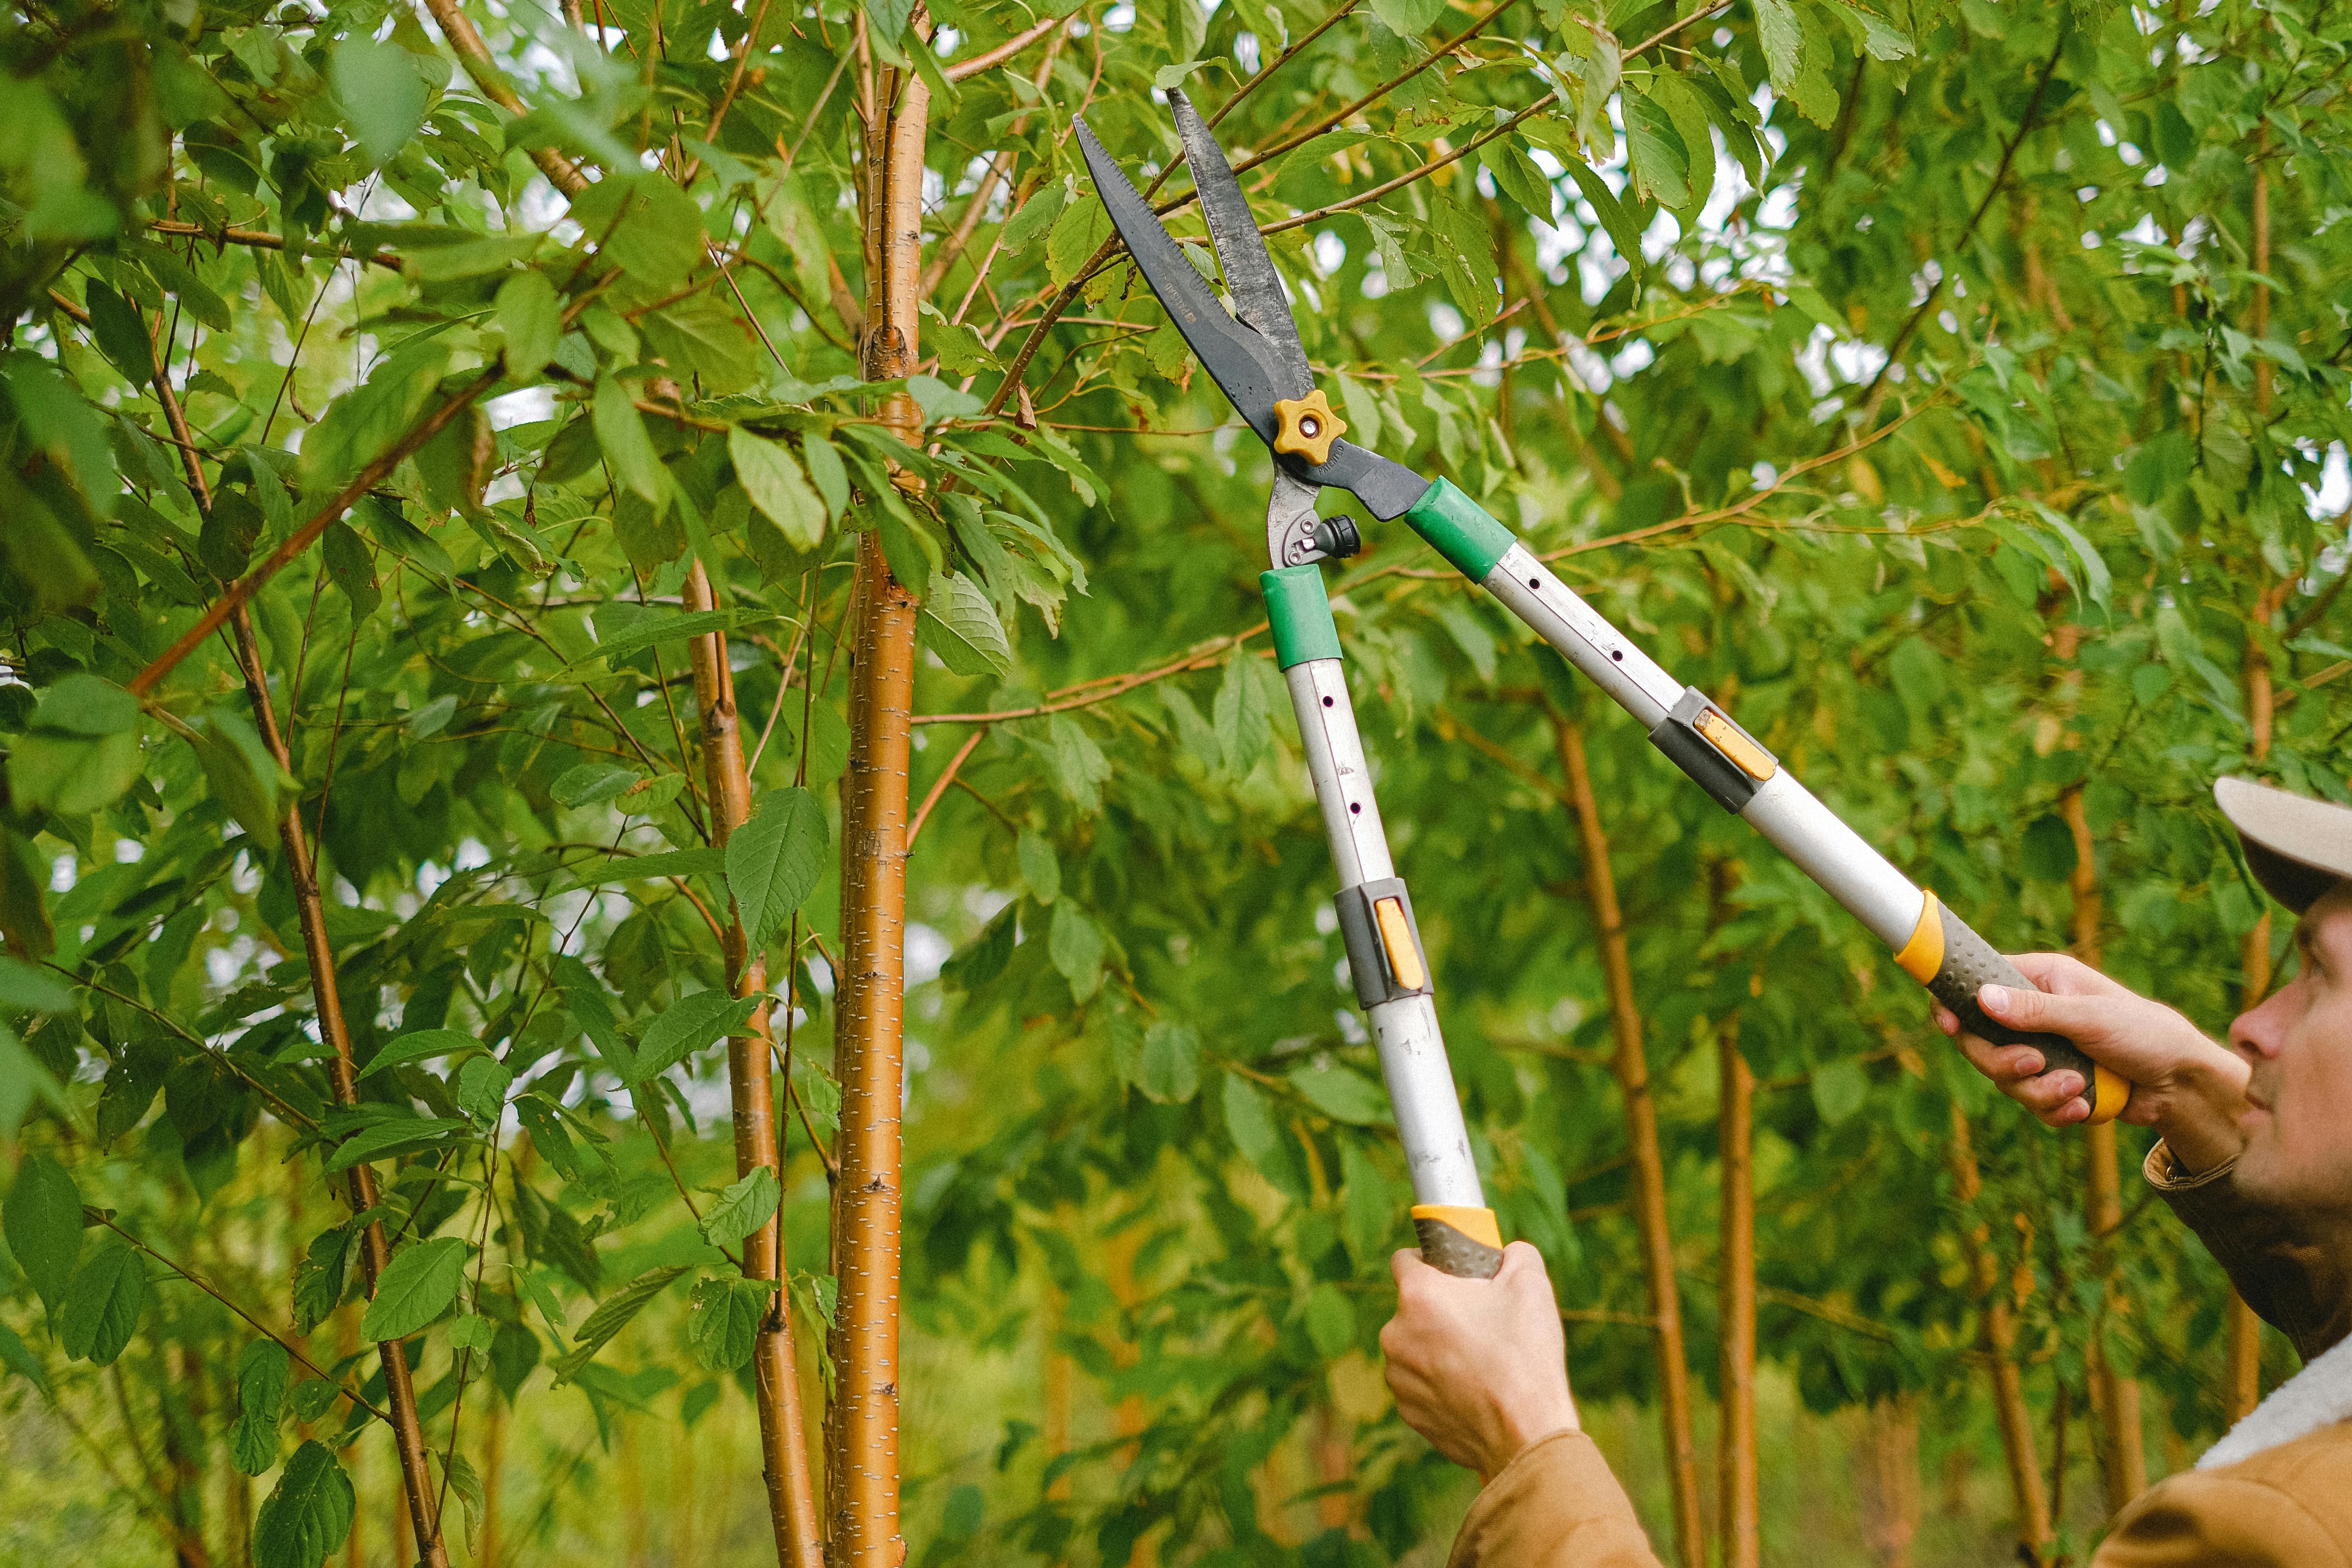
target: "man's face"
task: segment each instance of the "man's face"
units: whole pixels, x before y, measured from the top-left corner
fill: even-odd
[[[2294,934],[2301,959],[2294,979],[2232,1024],[2231,1044],[2252,1066],[2248,1110],[2240,1121],[2248,1141],[2235,1173],[2239,1188],[2253,1197],[2295,1208],[2352,1209],[2352,881],[2341,881],[2306,911]]]

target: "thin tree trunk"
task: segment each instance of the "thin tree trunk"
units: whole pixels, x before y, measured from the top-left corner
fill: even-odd
[[[1550,715],[1559,758],[1569,783],[1582,847],[1587,894],[1600,931],[1615,1044],[1613,1065],[1624,1103],[1634,1187],[1633,1209],[1642,1245],[1649,1301],[1654,1321],[1661,1390],[1661,1415],[1669,1474],[1675,1555],[1685,1568],[1703,1568],[1706,1533],[1699,1495],[1690,1392],[1666,1205],[1665,1182],[1624,930],[1608,856],[1609,845],[1592,794],[1580,728],[1556,710]]]
[[[1990,1225],[1979,1221],[1965,1225],[1962,1232],[1973,1291],[1982,1302],[1979,1343],[1989,1359],[1998,1423],[2011,1483],[2021,1559],[2034,1563],[2044,1562],[2053,1540],[2050,1505],[2046,1498],[2020,1369],[2015,1359],[2016,1306],[2002,1287],[1999,1260],[1990,1242]],[[1981,1189],[1980,1172],[1974,1156],[1969,1122],[1957,1102],[1952,1107],[1953,1135],[1949,1153],[1956,1200],[1964,1209],[1973,1205]]]
[[[1717,1031],[1720,1077],[1719,1142],[1721,1174],[1721,1225],[1719,1281],[1721,1420],[1718,1468],[1720,1560],[1723,1568],[1759,1568],[1760,1552],[1756,1405],[1756,1289],[1753,1181],[1751,1157],[1754,1077],[1738,1048],[1737,1015]]]
[[[301,817],[299,792],[288,792],[279,817],[279,837],[293,889],[322,1038],[334,1052],[330,1069],[336,1103],[346,1108],[357,1104],[357,1077],[349,1032],[341,1007],[333,950],[324,930],[320,890]],[[386,1341],[379,1348],[407,1514],[424,1568],[448,1568],[436,1506],[437,1489],[429,1471],[412,1378],[402,1341]],[[291,775],[293,762],[268,691],[267,674],[247,607],[239,605],[230,616],[236,653],[257,727],[272,756]],[[381,1223],[371,1222],[362,1235],[362,1261],[369,1297],[391,1258]],[[355,1214],[373,1209],[379,1198],[373,1167],[362,1162],[350,1171],[350,1200]]]
[[[499,1510],[501,1501],[508,1409],[508,1402],[502,1394],[490,1396],[481,1475],[483,1495],[480,1546],[475,1561],[481,1565],[497,1564],[500,1549]]]
[[[756,1337],[753,1362],[764,1483],[778,1562],[786,1568],[823,1568],[823,1551],[800,1404],[779,1213],[744,1241],[741,1261],[744,1278],[779,1282]],[[765,953],[751,950],[740,911],[730,901],[724,943],[725,963],[735,995],[759,998],[760,1005],[740,1032],[729,1037],[730,1086],[738,1175],[766,1166],[782,1180],[772,1076],[773,1058]],[[751,788],[724,634],[715,633],[693,638],[689,650],[713,841],[720,848],[751,813]],[[689,570],[684,594],[689,610],[716,609],[715,592],[699,560]]]
[[[1871,1405],[1863,1414],[1864,1450],[1859,1476],[1865,1542],[1878,1568],[1910,1568],[1912,1546],[1920,1524],[1921,1491],[1919,1478],[1919,1396],[1906,1394]]]
[[[2261,1321],[2232,1286],[2230,1290],[2225,1331],[2226,1360],[2222,1396],[2226,1424],[2233,1426],[2252,1411],[2261,1399],[2260,1374]],[[2250,630],[2244,651],[2244,678],[2250,732],[2250,756],[2256,762],[2265,761],[2273,741],[2275,703],[2269,655],[2257,626]],[[2242,941],[2241,1012],[2259,1005],[2268,994],[2273,977],[2271,913],[2266,906]],[[2256,190],[2256,271],[2267,267],[2267,196],[2265,177],[2258,165]],[[2271,607],[2271,595],[2257,599],[2256,622],[2267,622]],[[2267,310],[2266,290],[2257,286],[2258,313]],[[2268,394],[2267,377],[2257,385],[2260,395]]]
[[[167,1493],[164,1500],[171,1510],[175,1529],[174,1560],[179,1568],[211,1568],[204,1539],[200,1448],[192,1447],[191,1437],[200,1444],[205,1412],[201,1364],[193,1352],[184,1345],[165,1351],[158,1370],[177,1363],[159,1400],[158,1412]]]
[[[2267,123],[2258,126],[2256,157],[2253,169],[2250,221],[2252,269],[2259,276],[2267,276],[2271,261],[2271,249],[2268,154],[2271,139]],[[2268,425],[2273,403],[2273,363],[2258,354],[2253,361],[2255,417],[2259,424]],[[2268,283],[2258,280],[2252,285],[2249,318],[2251,335],[2258,342],[2267,336],[2272,294]]]
[[[2147,1488],[2140,1390],[2136,1380],[2117,1373],[2106,1357],[2103,1330],[2107,1318],[2126,1310],[2128,1302],[2113,1273],[2109,1271],[2088,1354],[2091,1403],[2097,1418],[2099,1463],[2110,1512],[2118,1511]],[[2079,784],[2062,795],[2062,812],[2073,833],[2077,862],[2069,880],[2073,892],[2072,944],[2076,956],[2094,968],[2099,967],[2101,906],[2091,837]],[[2118,1231],[2123,1221],[2116,1123],[2106,1122],[2085,1130],[2087,1223],[2093,1238],[2103,1242]]]
[[[898,1316],[905,868],[914,651],[915,600],[893,575],[874,532],[859,538],[849,709],[850,754],[842,789],[842,962],[836,1002],[835,1065],[843,1086],[832,1242],[840,1293],[831,1342],[837,1392],[828,1416],[830,1568],[898,1568],[906,1548],[898,1531]],[[862,203],[867,273],[863,369],[867,381],[901,377],[918,364],[921,200],[930,91],[920,77],[878,68],[869,91]],[[920,413],[903,391],[885,402],[882,421],[903,439],[920,444]],[[931,26],[919,5],[909,24],[914,37],[927,40]]]

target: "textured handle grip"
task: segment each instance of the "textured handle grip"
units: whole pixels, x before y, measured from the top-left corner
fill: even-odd
[[[2003,1025],[1986,1015],[1977,998],[1981,986],[1990,984],[2030,991],[2039,989],[1948,908],[1938,906],[1943,941],[1942,962],[1926,985],[1932,994],[1958,1016],[1963,1029],[1998,1045],[2030,1045],[2042,1053],[2046,1070],[2070,1068],[2081,1074],[2092,1109],[2091,1123],[2111,1121],[2129,1098],[2130,1084],[2108,1069],[2098,1067],[2073,1042],[2058,1035],[2021,1031]]]
[[[1433,1206],[1416,1206],[1413,1219],[1423,1261],[1443,1272],[1457,1278],[1490,1279],[1499,1271],[1503,1257],[1500,1247],[1469,1234],[1433,1210]],[[1499,1240],[1499,1233],[1491,1211],[1484,1210],[1451,1210],[1451,1217],[1459,1217],[1472,1228],[1480,1229]]]

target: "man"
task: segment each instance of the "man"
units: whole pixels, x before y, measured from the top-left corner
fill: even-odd
[[[2090,1568],[2352,1568],[2352,1345],[2342,1344],[2352,1327],[2352,810],[2242,781],[2221,780],[2214,792],[2262,885],[2297,915],[2298,969],[2291,982],[2233,1022],[2225,1051],[2174,1010],[2137,995],[2063,954],[2023,954],[2014,960],[2041,993],[1986,988],[1980,999],[1990,1015],[2021,1029],[2062,1034],[2134,1084],[2127,1119],[2159,1131],[2144,1174],[2222,1265],[2251,1306],[2293,1342],[2307,1363],[2189,1470],[2155,1486],[2116,1518]],[[1492,1281],[1451,1279],[1404,1251],[1394,1256],[1401,1306],[1381,1337],[1401,1415],[1446,1456],[1488,1478],[1453,1548],[1452,1568],[1655,1568],[1655,1560],[1626,1496],[1580,1424],[1565,1372],[1560,1317],[1538,1253],[1516,1242]],[[2079,1074],[2044,1071],[2038,1051],[1959,1037],[1969,1059],[2045,1121],[2062,1127],[2085,1116]],[[1955,1034],[1958,1021],[1939,1007],[1938,1025]]]

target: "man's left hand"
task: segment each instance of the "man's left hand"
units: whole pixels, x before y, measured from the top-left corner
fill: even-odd
[[[1522,1449],[1543,1436],[1580,1426],[1565,1368],[1565,1334],[1540,1254],[1525,1241],[1506,1247],[1502,1268],[1493,1279],[1454,1279],[1429,1266],[1414,1251],[1400,1250],[1391,1259],[1399,1289],[1399,1310],[1381,1333],[1387,1378],[1403,1420],[1449,1458],[1492,1479]]]

